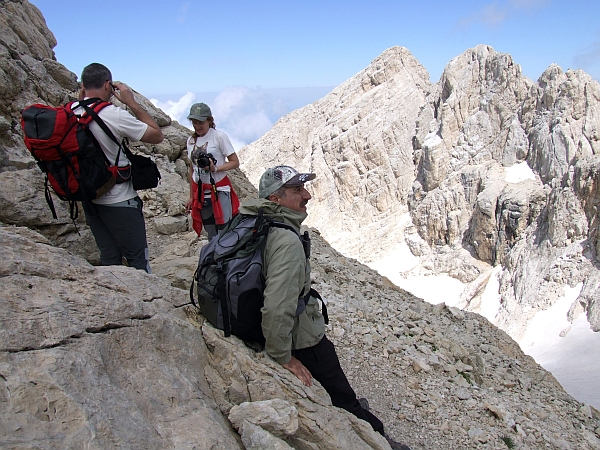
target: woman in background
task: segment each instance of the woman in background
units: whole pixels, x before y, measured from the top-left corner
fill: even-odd
[[[216,235],[221,228],[238,212],[239,200],[227,175],[227,170],[232,170],[239,167],[239,160],[227,135],[217,130],[210,108],[205,103],[195,103],[191,108],[188,117],[191,122],[195,132],[187,141],[188,157],[191,163],[189,172],[190,190],[190,196],[186,206],[186,211],[191,214],[193,228],[199,236],[203,226],[206,230],[209,239]]]

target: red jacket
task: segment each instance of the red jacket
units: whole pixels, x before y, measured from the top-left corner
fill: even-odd
[[[214,217],[216,225],[220,225],[225,223],[221,206],[221,202],[219,201],[215,190],[211,184],[201,184],[201,194],[202,196],[199,200],[198,189],[198,184],[192,181],[192,193],[194,198],[191,213],[193,223],[192,225],[197,234],[200,235],[203,226],[200,212],[203,205],[203,196],[205,191],[210,191]],[[240,204],[239,199],[233,188],[231,182],[228,177],[226,177],[215,184],[216,187],[229,186],[230,188],[230,195],[232,210],[232,216],[237,214]]]

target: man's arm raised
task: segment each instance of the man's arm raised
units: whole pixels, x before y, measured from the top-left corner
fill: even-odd
[[[114,96],[128,107],[138,120],[147,124],[148,128],[142,137],[140,141],[152,144],[157,144],[163,141],[164,137],[160,128],[156,122],[136,101],[130,88],[123,83],[113,83],[116,89],[113,93]]]

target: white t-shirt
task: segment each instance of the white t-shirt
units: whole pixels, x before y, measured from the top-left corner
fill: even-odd
[[[223,132],[209,127],[209,131],[203,136],[196,139],[192,136],[187,140],[188,157],[192,163],[193,170],[192,177],[194,182],[210,184],[210,167],[200,168],[196,165],[198,154],[201,152],[213,155],[217,162],[216,167],[221,166],[227,162],[226,158],[235,152],[228,136]],[[217,183],[227,176],[226,172],[212,172],[213,180]],[[229,191],[229,186],[218,187],[219,190],[224,190]]]
[[[139,141],[147,130],[148,125],[140,121],[128,112],[121,108],[111,104],[102,109],[98,115],[112,132],[120,143],[125,136],[133,141]],[[131,180],[123,183],[117,184],[101,197],[93,201],[94,203],[108,205],[117,203],[134,198],[138,195],[133,188]],[[119,147],[100,127],[95,121],[91,121],[89,126],[111,164],[114,164],[118,151]],[[129,165],[129,161],[126,155],[121,151],[117,165],[122,167]],[[83,113],[83,108],[74,108],[74,112],[78,114]]]

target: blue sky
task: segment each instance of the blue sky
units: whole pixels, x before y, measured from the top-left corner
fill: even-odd
[[[101,62],[111,69],[114,79],[123,81],[156,103],[187,127],[186,113],[193,102],[204,101],[212,107],[218,126],[229,134],[237,148],[260,137],[282,115],[317,99],[360,71],[387,48],[397,45],[407,47],[428,71],[432,82],[437,82],[448,61],[478,44],[489,44],[498,51],[510,54],[526,75],[535,81],[550,64],[556,63],[564,69],[582,69],[600,81],[600,0],[487,0],[405,1],[272,0],[152,1],[128,0],[29,0],[40,9],[58,42],[54,50],[58,61],[77,74],[90,62]]]

